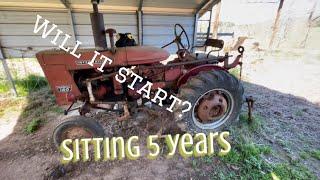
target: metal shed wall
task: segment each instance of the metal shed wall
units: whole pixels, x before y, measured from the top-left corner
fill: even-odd
[[[4,54],[7,58],[14,57],[34,57],[34,54],[39,51],[45,49],[56,48],[50,42],[54,37],[57,31],[53,31],[46,39],[41,39],[41,33],[35,34],[33,32],[34,25],[36,21],[36,15],[38,14],[47,19],[52,23],[56,24],[60,30],[70,35],[74,34],[70,25],[70,19],[68,14],[64,12],[45,12],[11,11],[0,11],[0,39]],[[136,14],[116,14],[104,14],[105,24],[106,28],[115,28],[119,32],[131,32],[136,40],[137,38]],[[73,13],[73,21],[76,35],[76,39],[84,43],[80,46],[84,48],[94,47],[92,32],[89,13]],[[69,41],[67,45],[74,46],[74,41]]]
[[[38,14],[47,19],[52,23],[56,24],[60,30],[70,35],[73,34],[70,22],[69,14],[65,12],[42,12],[20,11],[1,11],[0,12],[0,41],[6,58],[17,57],[33,57],[36,52],[46,49],[55,48],[50,42],[54,37],[57,31],[53,31],[46,39],[41,39],[41,33],[35,34],[33,32],[34,25],[36,21],[36,15]],[[142,18],[143,24],[143,45],[154,46],[160,47],[174,39],[174,24],[179,23],[184,26],[192,44],[194,16],[190,15],[182,15],[144,14]],[[106,28],[113,28],[117,30],[117,32],[124,33],[129,32],[133,34],[134,38],[138,41],[137,24],[137,18],[135,13],[104,13],[104,19]],[[81,48],[94,47],[94,44],[89,13],[85,12],[77,12],[72,13],[76,39],[82,42]],[[172,45],[166,49],[171,53],[176,53],[176,46]],[[73,46],[75,41],[70,41],[67,45]]]
[[[174,33],[174,26],[177,22],[178,23],[182,25],[186,31],[189,38],[190,44],[192,45],[194,30],[194,16],[190,15],[161,15],[147,14],[143,16],[143,44],[153,46],[160,47],[170,42],[175,38]],[[175,44],[171,44],[173,45],[167,47],[166,49],[171,53],[175,53],[177,51],[177,47]]]

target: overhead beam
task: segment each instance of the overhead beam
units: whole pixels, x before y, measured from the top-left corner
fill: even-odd
[[[2,63],[4,70],[5,73],[8,81],[11,87],[12,93],[17,97],[18,95],[14,82],[9,69],[6,61],[6,56],[5,58],[4,54],[1,44],[0,45],[0,59]]]
[[[69,1],[67,0],[60,0],[63,5],[64,5],[67,10],[67,11],[69,18],[69,23],[72,34],[72,36],[74,39],[75,42],[77,40],[76,35],[75,29],[73,16],[72,11],[71,5]]]
[[[143,0],[140,0],[138,6],[138,10],[136,11],[137,19],[137,25],[138,39],[138,43],[140,46],[143,45],[143,13],[142,9],[143,5]]]

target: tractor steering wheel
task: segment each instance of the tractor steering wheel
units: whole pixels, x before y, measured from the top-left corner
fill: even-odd
[[[174,43],[176,43],[178,50],[178,51],[183,50],[189,50],[190,46],[190,44],[188,36],[185,30],[182,26],[182,25],[178,24],[175,24],[174,31],[175,39],[171,42],[161,47],[164,48]],[[184,38],[186,39],[187,43],[187,45],[182,43],[182,38],[183,34],[185,36]],[[178,35],[178,26],[181,30],[181,31]]]

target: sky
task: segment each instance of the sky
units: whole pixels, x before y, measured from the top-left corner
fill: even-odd
[[[222,0],[220,18],[221,22],[232,22],[236,24],[254,24],[271,20],[274,20],[279,4],[279,0]],[[317,1],[317,5],[315,15],[320,15],[320,0],[289,0],[285,0],[282,11],[283,16],[289,15],[292,17],[308,17],[313,6],[316,1]]]

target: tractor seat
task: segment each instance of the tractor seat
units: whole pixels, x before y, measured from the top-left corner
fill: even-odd
[[[143,46],[132,46],[130,47],[125,47],[126,49],[126,51],[127,65],[131,65],[148,64],[156,63],[167,59],[169,57],[169,53],[165,50],[160,48],[155,47]]]

